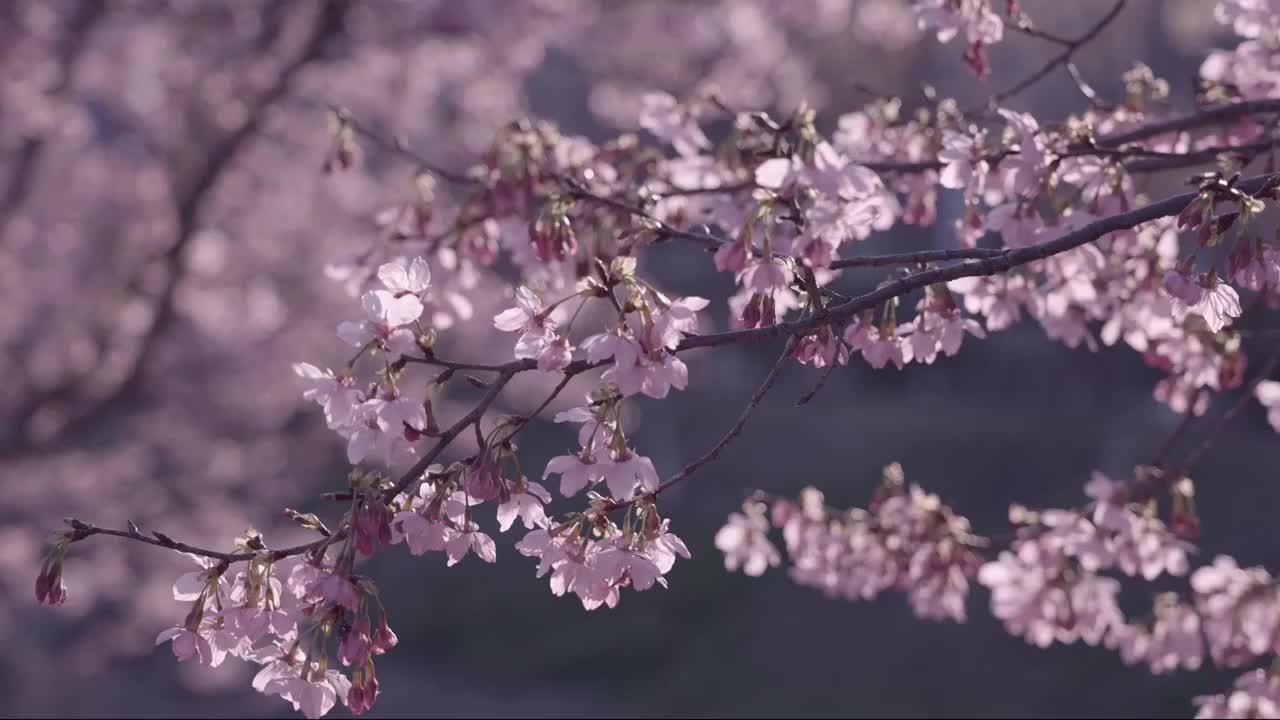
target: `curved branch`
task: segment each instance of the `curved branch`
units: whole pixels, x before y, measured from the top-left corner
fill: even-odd
[[[1173,480],[1180,478],[1211,448],[1225,426],[1241,412],[1253,399],[1258,385],[1267,380],[1280,364],[1280,351],[1276,351],[1271,354],[1257,374],[1245,388],[1237,402],[1217,421],[1203,441],[1187,456],[1169,476]]]
[[[488,409],[519,370],[506,368],[491,384],[485,394],[470,412],[441,434],[435,445],[425,454],[389,488],[382,493],[383,503],[390,503],[397,495],[422,476],[439,455],[470,425],[480,420]],[[528,360],[531,368],[536,366],[536,362]]]
[[[1132,130],[1098,138],[1098,144],[1104,146],[1117,146],[1175,132],[1194,129],[1238,119],[1247,116],[1280,111],[1280,98],[1273,99],[1242,101],[1206,109],[1193,114],[1164,121],[1151,123]]]
[[[344,538],[346,534],[345,530],[328,537],[308,543],[276,550],[265,550],[256,552],[228,553],[207,549],[174,540],[161,533],[153,531],[152,535],[146,535],[131,524],[131,529],[124,531],[100,527],[70,517],[65,521],[72,529],[72,541],[78,541],[94,535],[105,535],[124,538],[179,552],[189,553],[218,560],[228,564],[256,559],[268,555],[273,561],[310,552]]]
[[[860,267],[877,267],[967,259],[996,257],[1003,254],[1003,250],[983,248],[960,248],[864,256],[857,256],[835,260],[828,266],[832,269]]]
[[[1199,195],[1199,191],[1177,195],[1128,212],[1103,218],[1051,241],[1024,248],[1001,251],[996,255],[912,274],[826,310],[822,315],[765,327],[685,337],[673,352],[763,340],[778,337],[788,337],[783,353],[728,433],[707,453],[661,484],[653,496],[686,478],[701,467],[717,458],[727,444],[737,437],[774,382],[799,337],[822,326],[851,319],[857,313],[914,290],[960,278],[992,275],[1093,242],[1108,234],[1179,213]],[[522,359],[492,367],[500,372],[473,409],[440,435],[435,445],[380,496],[386,504],[418,479],[446,448],[471,425],[480,420],[516,374],[537,368],[535,359]],[[161,536],[157,539],[134,532],[101,529],[72,519],[72,525],[81,538],[96,534],[112,535],[231,562],[253,559],[254,554],[228,554],[205,550]],[[346,528],[323,540],[270,552],[275,559],[303,554],[346,537]],[[565,376],[534,414],[540,413],[567,384],[572,375],[608,363],[576,361],[564,370]],[[1280,172],[1250,178],[1235,185],[1236,190],[1256,194],[1280,178]],[[1280,359],[1277,354],[1258,377],[1265,377]],[[606,508],[610,511],[635,502],[635,498]],[[1230,411],[1224,421],[1238,413],[1243,403]],[[1190,457],[1193,462],[1211,441]]]
[[[1040,81],[1059,66],[1069,66],[1073,56],[1084,46],[1090,42],[1115,20],[1126,4],[1126,0],[1118,0],[1111,10],[1087,32],[1077,40],[1068,42],[1062,51],[1034,73],[1002,92],[998,93],[991,98],[992,104],[997,104],[1016,95]],[[1094,99],[1075,73],[1070,74],[1088,100]]]
[[[746,424],[758,407],[763,398],[774,385],[784,365],[789,358],[796,344],[796,337],[789,338],[777,360],[761,384],[753,394],[737,420],[720,441],[701,457],[687,465],[660,485],[651,495],[655,497],[662,492],[687,478],[703,466],[717,459],[726,446],[740,435]]]
[[[679,350],[708,347],[807,333],[828,322],[848,320],[861,311],[875,307],[888,300],[926,286],[966,277],[994,275],[1025,264],[1064,252],[1094,241],[1112,232],[1130,229],[1153,220],[1176,215],[1198,196],[1198,191],[1182,194],[1126,212],[1097,220],[1054,240],[1027,247],[1003,251],[997,256],[915,273],[828,309],[827,316],[822,319],[810,318],[775,324],[771,326],[689,337],[680,343]],[[1244,192],[1256,193],[1280,176],[1280,172],[1253,177],[1237,183],[1235,187]]]

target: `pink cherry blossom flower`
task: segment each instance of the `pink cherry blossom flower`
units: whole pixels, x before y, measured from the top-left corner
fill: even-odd
[[[293,705],[295,711],[301,711],[306,718],[313,719],[323,717],[341,700],[345,702],[349,694],[351,683],[346,676],[335,670],[321,670],[317,662],[291,662],[278,658],[266,663],[253,680],[253,688],[265,694],[279,696]]]
[[[1221,695],[1196,697],[1193,702],[1200,707],[1195,718],[1210,720],[1232,718],[1257,718],[1280,717],[1280,678],[1265,669],[1257,669],[1244,674],[1236,680],[1231,691]]]
[[[985,133],[974,130],[972,134],[967,134],[945,129],[943,136],[943,147],[938,154],[938,160],[944,164],[939,177],[941,186],[952,189],[961,189],[966,191],[966,197],[980,196],[984,188],[989,165],[982,156]]]
[[[747,576],[758,577],[769,567],[776,567],[781,563],[781,557],[777,549],[768,539],[769,526],[762,503],[748,501],[743,505],[744,513],[730,513],[727,524],[718,531],[715,537],[715,546],[724,553],[724,565],[727,570],[734,571],[741,567]]]
[[[660,483],[660,479],[651,460],[647,457],[636,454],[629,450],[625,450],[616,457],[598,461],[596,471],[608,487],[611,495],[616,499],[622,500],[630,498],[637,484],[641,487],[642,492],[651,492],[657,489]]]
[[[424,311],[423,296],[430,286],[430,271],[425,259],[418,257],[411,262],[400,258],[379,267],[378,276],[385,288],[366,291],[360,298],[366,312],[367,320],[341,323],[338,328],[338,336],[356,348],[371,342],[376,343],[377,349],[383,349],[393,354],[408,354],[416,348],[415,335],[405,327],[419,318]]]
[[[497,507],[497,519],[502,532],[508,531],[518,517],[526,529],[533,529],[537,527],[544,527],[549,524],[542,505],[551,501],[551,494],[540,484],[521,478],[507,495],[507,499]]]
[[[823,326],[818,332],[804,336],[799,342],[793,352],[793,356],[798,361],[804,364],[811,364],[817,368],[823,368],[835,365],[848,365],[849,351],[842,338],[832,332],[830,326]]]
[[[411,262],[402,257],[379,266],[378,278],[388,290],[398,296],[409,295],[420,296],[428,290],[430,286],[431,276],[429,267],[425,259],[421,257],[415,257]]]
[[[497,329],[507,332],[520,332],[521,336],[515,348],[515,357],[523,359],[539,357],[555,337],[555,322],[551,319],[539,297],[526,287],[521,286],[516,293],[517,305],[498,314],[494,319],[494,325]]]
[[[450,539],[446,541],[444,550],[447,557],[447,566],[451,567],[459,562],[471,551],[484,562],[492,563],[496,562],[496,546],[491,537],[484,533],[479,531],[478,526],[472,523],[470,527],[454,534]]]
[[[1176,671],[1180,668],[1193,671],[1199,668],[1203,659],[1204,647],[1202,638],[1200,617],[1195,609],[1177,602],[1175,595],[1171,598],[1165,596],[1157,600],[1154,612],[1154,618],[1150,632],[1147,659],[1153,673],[1160,674]]]
[[[691,554],[683,540],[669,530],[670,520],[664,518],[654,534],[646,533],[645,546],[643,550],[655,563],[663,575],[671,571],[674,565],[676,556],[691,559]],[[665,579],[660,579],[661,584],[666,587]]]
[[[497,468],[485,463],[468,472],[464,481],[464,489],[469,497],[481,501],[486,501],[498,498],[503,486],[503,479],[499,476]]]
[[[308,599],[317,602],[321,601],[343,607],[353,612],[357,612],[362,601],[360,592],[350,577],[334,572],[330,572],[321,575],[308,589]]]
[[[558,336],[547,342],[537,356],[537,369],[543,372],[554,372],[562,370],[569,366],[572,361],[573,348],[566,337]]]
[[[1276,431],[1280,433],[1280,381],[1264,380],[1256,384],[1255,395],[1260,403],[1267,409],[1267,420]]]
[[[1047,141],[1037,121],[1032,115],[1002,108],[997,111],[1006,121],[1018,139],[1018,154],[1007,160],[1007,177],[1006,192],[1018,194],[1034,192],[1051,158],[1048,152]]]
[[[665,310],[653,319],[651,333],[655,344],[668,349],[676,349],[686,333],[696,332],[698,328],[698,312],[706,308],[711,303],[708,299],[695,296],[686,296],[670,302]]]
[[[567,497],[574,495],[583,489],[599,481],[602,477],[593,456],[584,452],[580,454],[559,456],[551,459],[548,463],[543,475],[544,480],[550,475],[558,473],[561,477],[561,494]]]
[[[688,107],[680,105],[672,95],[661,92],[650,92],[642,96],[639,120],[640,126],[673,147],[680,156],[692,157],[711,147],[711,143],[696,123],[696,119]]]
[[[185,661],[195,657],[202,662],[211,662],[214,656],[213,651],[209,644],[208,640],[201,635],[183,626],[177,626],[163,631],[157,636],[155,644],[158,645],[169,640],[174,655],[181,661]]]
[[[922,0],[914,6],[919,29],[936,29],[937,42],[946,43],[963,31],[968,42],[988,44],[999,42],[1003,36],[1003,22],[999,15],[991,8],[989,0]]]
[[[853,324],[846,329],[845,340],[853,350],[862,352],[863,357],[873,368],[882,369],[890,360],[899,370],[912,359],[912,346],[904,342],[904,337],[893,332],[884,332],[875,325]]]
[[[323,408],[328,428],[335,429],[349,423],[361,399],[360,392],[355,388],[353,377],[337,377],[332,370],[322,371],[316,367],[307,363],[294,363],[293,371],[306,382],[308,387],[303,394],[303,399],[316,401]]]
[[[1280,595],[1270,574],[1260,567],[1240,568],[1231,557],[1219,555],[1211,565],[1199,568],[1191,575],[1191,585],[1196,595],[1196,605],[1202,619],[1203,631],[1211,656],[1217,665],[1237,666],[1250,662],[1259,655],[1275,651],[1280,642]]]
[[[602,576],[613,579],[609,584],[621,581],[625,574],[632,587],[639,591],[647,590],[660,580],[662,574],[657,565],[652,559],[641,553],[626,547],[621,547],[614,545],[601,550],[595,557],[594,565]]]
[[[393,536],[393,543],[402,541],[406,542],[412,555],[418,556],[430,551],[444,551],[449,542],[453,539],[457,532],[445,522],[438,520],[430,520],[417,511],[405,511],[396,514],[392,522]]]
[[[1203,290],[1203,295],[1199,301],[1189,305],[1187,309],[1202,316],[1212,332],[1217,332],[1242,314],[1238,294],[1230,285],[1220,281],[1213,275],[1204,275],[1199,282]]]
[[[603,381],[615,383],[624,397],[641,393],[657,399],[665,398],[671,388],[684,389],[688,382],[688,367],[664,346],[657,342],[645,346],[635,336],[609,332],[595,335],[583,342],[588,361],[597,362],[611,356],[615,363],[600,376]]]
[[[774,289],[785,288],[790,285],[793,275],[780,259],[772,259],[760,259],[749,261],[739,277],[740,284],[757,292],[766,293]]]

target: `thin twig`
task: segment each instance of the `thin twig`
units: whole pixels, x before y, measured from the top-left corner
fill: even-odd
[[[1171,451],[1186,433],[1195,418],[1195,401],[1199,399],[1198,396],[1188,403],[1188,407],[1179,423],[1175,429],[1160,447],[1151,463],[1154,467],[1163,468],[1166,460]],[[1205,392],[1202,388],[1199,392]]]
[[[1237,416],[1251,401],[1259,384],[1268,379],[1280,363],[1280,349],[1271,354],[1258,373],[1246,387],[1236,403],[1217,421],[1201,444],[1186,457],[1174,472],[1170,473],[1169,477],[1176,480],[1181,477],[1202,458],[1205,453],[1209,450],[1229,422]]]
[[[179,552],[189,553],[229,563],[247,561],[266,556],[273,560],[277,560],[309,552],[345,537],[345,529],[334,535],[304,544],[276,550],[265,550],[256,552],[228,553],[207,549],[174,540],[161,533],[154,532],[149,536],[131,529],[124,531],[100,527],[69,517],[66,522],[72,528],[74,540],[79,540],[95,535],[106,535],[124,538]]]
[[[834,359],[831,363],[820,376],[818,381],[813,388],[800,397],[795,403],[797,407],[803,406],[812,401],[825,385],[840,363]],[[843,350],[847,353],[851,353],[852,349],[850,345],[841,337],[839,340]]]
[[[435,445],[426,453],[406,472],[401,476],[393,486],[384,491],[381,498],[384,503],[389,503],[401,492],[419,478],[452,441],[470,425],[478,421],[497,398],[517,372],[513,370],[504,370],[490,385],[487,391],[472,410],[441,434]]]
[[[687,465],[681,470],[662,483],[652,494],[655,496],[687,478],[703,466],[717,459],[726,446],[740,434],[763,398],[773,386],[796,344],[796,337],[789,338],[777,360],[765,378],[752,396],[735,423],[716,445],[701,457]]]
[[[462,185],[475,185],[478,181],[474,178],[446,169],[410,148],[399,139],[390,140],[358,120],[347,109],[331,104],[330,108],[346,126],[359,135],[369,140],[383,149],[410,159],[420,167],[452,183]]]
[[[577,374],[583,370],[575,370],[573,371],[566,371],[561,379],[540,405],[531,412],[521,417],[518,423],[511,433],[507,436],[507,440],[511,439],[528,425],[533,419],[538,417],[555,399],[567,386]]]
[[[960,248],[956,249],[933,250],[866,256],[857,256],[834,260],[829,267],[833,269],[860,267],[876,267],[913,264],[954,260],[997,257],[1004,253],[1003,250],[984,248]]]
[[[1061,52],[1038,70],[1004,91],[998,93],[991,98],[991,103],[997,105],[1037,83],[1058,67],[1068,65],[1075,54],[1105,29],[1119,14],[1126,4],[1126,0],[1118,0],[1111,10],[1086,33],[1076,40],[1068,43]],[[1095,99],[1082,88],[1081,93],[1091,100]]]

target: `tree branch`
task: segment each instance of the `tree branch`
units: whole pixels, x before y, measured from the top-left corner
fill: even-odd
[[[105,535],[124,538],[179,552],[189,553],[230,563],[252,560],[268,554],[273,561],[310,552],[344,538],[346,533],[345,529],[329,537],[325,537],[312,542],[276,550],[265,550],[257,552],[235,553],[227,553],[203,548],[174,540],[161,533],[153,531],[152,535],[145,535],[133,527],[125,531],[98,527],[74,518],[67,518],[66,523],[73,529],[72,540],[78,541],[94,535]]]
[[[1257,374],[1246,387],[1236,403],[1216,422],[1200,445],[1191,452],[1168,477],[1173,481],[1181,477],[1194,466],[1213,445],[1217,438],[1225,428],[1251,401],[1259,384],[1268,378],[1280,364],[1280,349],[1271,354]]]
[[[989,276],[1070,250],[1098,239],[1113,232],[1129,229],[1153,220],[1176,215],[1198,196],[1198,191],[1178,195],[1126,212],[1097,220],[1054,240],[1027,247],[1002,251],[996,256],[911,274],[870,292],[828,309],[827,317],[820,321],[810,318],[775,324],[771,326],[688,337],[680,343],[679,350],[716,346],[806,333],[825,323],[850,319],[858,313],[916,289],[965,277]],[[1252,177],[1234,185],[1241,192],[1256,193],[1280,176],[1280,172]]]
[[[737,420],[720,441],[701,457],[689,464],[665,481],[651,494],[655,496],[687,478],[703,466],[717,459],[727,445],[740,435],[746,424],[758,407],[764,397],[774,385],[783,367],[788,360],[798,340],[794,336],[789,338],[777,360],[761,384],[753,394]]]
[[[1095,38],[1108,26],[1109,26],[1124,8],[1127,0],[1118,0],[1111,10],[1087,32],[1077,40],[1068,42],[1062,52],[1055,56],[1047,63],[1034,73],[1002,92],[998,93],[991,98],[991,104],[998,104],[1016,95],[1040,81],[1059,66],[1067,66],[1076,52]],[[1094,99],[1090,92],[1086,92],[1077,75],[1073,74],[1072,78],[1085,96],[1092,101]]]
[[[832,269],[860,267],[874,267],[891,266],[965,259],[998,257],[1003,254],[1003,250],[983,248],[960,248],[956,249],[933,250],[866,256],[857,256],[835,260],[828,266]]]

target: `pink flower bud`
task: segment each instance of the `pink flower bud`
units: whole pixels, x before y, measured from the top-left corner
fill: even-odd
[[[352,682],[346,700],[347,705],[351,712],[356,715],[361,715],[365,712],[363,685]]]
[[[388,650],[394,647],[398,644],[398,638],[392,629],[389,627],[385,613],[380,618],[380,622],[378,627],[374,632],[372,640],[373,653],[379,655],[383,654]]]

